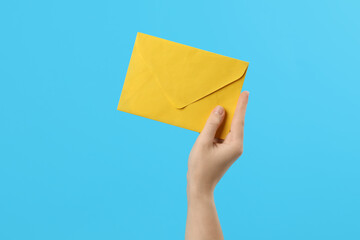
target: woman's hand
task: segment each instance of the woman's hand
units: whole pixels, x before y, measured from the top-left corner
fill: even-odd
[[[224,141],[215,138],[216,133],[223,120],[226,113],[222,107],[218,106],[213,110],[208,119],[203,130],[196,141],[190,153],[188,164],[188,170],[187,177],[188,183],[187,187],[188,207],[187,219],[185,237],[186,240],[212,240],[222,240],[223,236],[215,205],[213,193],[216,185],[229,168],[243,152],[243,143],[245,114],[248,101],[249,92],[245,91],[240,95],[232,122],[231,129]]]
[[[187,176],[189,188],[206,193],[211,193],[221,178],[232,164],[240,157],[243,151],[243,144],[244,128],[245,114],[248,101],[249,92],[245,91],[240,95],[231,125],[231,130],[224,141],[215,138],[215,135],[224,118],[226,113],[222,107],[218,106],[213,110],[208,119],[203,130],[200,134],[193,147],[190,154],[188,164],[188,172]]]

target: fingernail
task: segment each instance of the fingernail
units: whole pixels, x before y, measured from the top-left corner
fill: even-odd
[[[215,109],[215,113],[219,115],[222,115],[224,112],[224,108],[221,106],[217,106]]]

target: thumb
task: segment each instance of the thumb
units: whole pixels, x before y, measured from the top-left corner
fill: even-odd
[[[212,142],[215,137],[215,135],[224,118],[225,114],[225,111],[223,107],[221,106],[216,106],[211,113],[199,137],[200,138],[204,141],[210,141]]]

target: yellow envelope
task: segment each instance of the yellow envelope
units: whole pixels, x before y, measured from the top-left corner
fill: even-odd
[[[217,133],[218,138],[224,139],[230,130],[231,122],[248,66],[247,62],[224,56],[156,37],[141,33],[137,33],[136,39],[118,106],[118,110],[195,131],[200,133],[211,112],[217,105],[224,106],[226,113],[224,123]]]

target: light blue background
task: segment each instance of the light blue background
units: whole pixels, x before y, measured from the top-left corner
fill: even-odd
[[[136,34],[142,32],[250,62],[244,89],[251,91],[246,121],[244,153],[219,183],[215,195],[219,216],[226,239],[329,239],[360,239],[360,155],[359,151],[360,93],[360,18],[358,1],[159,1],[64,1],[1,1],[0,6],[0,98],[1,102],[0,153],[0,239],[53,239],[183,239],[186,219],[186,183],[187,157],[198,133],[124,113],[116,110]]]

